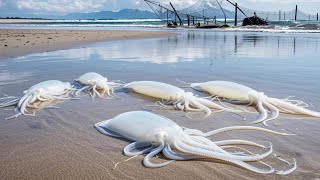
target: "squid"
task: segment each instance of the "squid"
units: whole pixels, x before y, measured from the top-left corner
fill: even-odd
[[[6,101],[1,103],[0,102],[0,107],[16,106],[15,110],[16,114],[10,117],[6,118],[7,119],[17,118],[18,116],[23,115],[29,115],[34,117],[35,113],[29,113],[27,109],[28,108],[38,109],[39,107],[37,102],[42,102],[58,100],[64,100],[72,98],[68,95],[76,90],[71,84],[67,82],[63,82],[56,80],[49,80],[47,81],[41,82],[31,87],[27,90],[23,92],[25,94],[20,98],[15,97],[11,97],[1,98],[4,99],[10,99]]]
[[[162,100],[163,102],[157,101],[162,106],[167,107],[171,105],[179,110],[192,111],[201,111],[205,112],[205,117],[210,116],[212,112],[210,108],[217,109],[223,111],[236,112],[240,112],[231,108],[222,106],[204,98],[196,97],[190,92],[186,92],[182,89],[172,85],[160,82],[152,81],[135,81],[125,85],[124,87],[137,93]]]
[[[273,98],[269,97],[262,92],[259,92],[251,88],[237,83],[225,81],[208,81],[210,82],[198,83],[190,83],[191,88],[200,91],[205,92],[218,97],[224,98],[228,102],[238,104],[255,104],[260,114],[257,120],[251,123],[258,123],[262,122],[266,126],[268,121],[276,119],[279,115],[279,112],[287,113],[289,114],[304,115],[316,117],[320,117],[320,112],[317,112],[307,109],[308,105],[302,101],[298,100],[286,99],[281,99]],[[268,114],[267,109],[271,112],[271,115],[268,119]]]
[[[97,73],[93,72],[89,72],[82,75],[77,79],[75,81],[79,83],[82,87],[81,89],[76,92],[77,95],[82,92],[85,91],[89,92],[90,95],[93,100],[97,94],[100,98],[105,98],[105,94],[111,97],[113,96],[118,98],[118,96],[116,96],[113,89],[122,86],[122,84],[121,83],[113,82],[108,81],[108,79]]]
[[[126,156],[136,157],[143,154],[147,154],[143,160],[143,165],[149,168],[159,168],[170,164],[176,161],[181,161],[199,159],[210,159],[222,161],[245,169],[256,173],[265,174],[275,173],[284,175],[293,172],[297,167],[295,159],[287,170],[276,170],[271,166],[261,161],[273,153],[273,148],[270,142],[268,147],[251,141],[235,139],[233,140],[212,141],[206,137],[234,130],[254,130],[281,135],[290,135],[290,134],[273,131],[268,129],[250,126],[235,126],[218,129],[205,133],[195,129],[184,128],[167,118],[159,115],[144,111],[133,111],[121,114],[111,119],[95,124],[95,128],[101,133],[108,136],[127,139],[133,142],[125,147],[123,151]],[[237,145],[245,145],[262,149],[265,151],[260,154],[254,154],[243,148],[239,148],[242,152],[231,152],[227,150],[231,147],[237,147]],[[161,153],[170,160],[160,163],[152,162],[152,158]],[[259,168],[249,163],[252,162],[259,162],[267,168]],[[288,161],[283,159],[284,163]]]

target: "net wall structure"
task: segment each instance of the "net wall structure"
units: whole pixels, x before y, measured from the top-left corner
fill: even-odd
[[[151,1],[145,0],[145,1],[158,17],[159,19],[169,21],[177,21],[177,17],[174,11],[170,5],[159,3],[161,2]]]
[[[179,22],[178,15],[185,24],[188,18],[190,21],[199,20],[213,20],[217,18],[224,18],[235,19],[235,9],[234,5],[236,4],[236,0],[199,0],[194,4],[188,7],[174,10],[170,4],[163,4],[159,2],[148,0],[144,0],[157,15],[160,19],[164,20],[169,21]],[[274,11],[263,11],[255,9],[251,9],[241,5],[237,4],[238,9],[237,12],[237,19],[241,20],[247,17],[252,17],[256,12],[256,15],[268,21],[274,21],[297,20],[306,20],[315,21],[319,20],[318,14],[310,14],[299,10],[294,7],[293,10],[287,11],[278,10]],[[231,5],[232,10],[226,10],[230,8]]]
[[[159,2],[147,0],[145,0],[145,1],[154,12],[161,20],[165,20],[169,22],[174,21],[174,22],[178,22],[178,20],[179,16],[184,23],[185,23],[189,20],[191,22],[204,21],[208,21],[212,20],[212,21],[217,18],[226,18],[225,12],[224,11],[217,0],[200,0],[196,3],[186,8],[180,9],[176,9],[176,11],[174,10],[172,6],[167,4],[163,4]]]
[[[318,14],[312,14],[306,13],[298,9],[294,8],[292,10],[286,11],[279,10],[273,11],[266,11],[256,10],[245,7],[238,4],[238,8],[242,10],[245,13],[243,14],[239,9],[238,12],[238,19],[244,19],[242,18],[253,16],[255,12],[259,17],[260,17],[265,19],[269,21],[276,21],[295,20],[306,20],[315,21],[319,20]],[[230,1],[234,4],[237,2],[233,0],[228,0]]]
[[[238,7],[245,13],[245,15],[241,13],[238,12],[238,19],[242,19],[246,17],[247,16],[253,16],[255,12],[257,15],[257,16],[261,17],[269,21],[273,21],[292,20],[310,20],[315,21],[313,20],[318,20],[318,15],[316,14],[308,14],[302,11],[298,10],[297,11],[294,9],[290,11],[281,11],[283,10],[275,11],[262,11],[249,9],[241,6]]]
[[[200,18],[210,18],[212,19],[217,17],[220,18],[225,17],[224,12],[224,11],[221,6],[221,0],[220,2],[215,0],[199,0],[198,2],[186,8],[179,10],[180,13],[184,14],[188,14],[195,17]]]

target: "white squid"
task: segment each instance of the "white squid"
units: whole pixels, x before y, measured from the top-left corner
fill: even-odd
[[[255,104],[257,107],[260,114],[259,118],[252,123],[258,123],[262,122],[267,126],[266,122],[275,119],[279,116],[279,112],[287,113],[292,114],[307,115],[309,116],[320,117],[320,112],[316,112],[304,108],[309,106],[300,100],[282,99],[271,98],[265,95],[261,92],[256,91],[251,88],[237,83],[225,81],[210,81],[203,83],[191,83],[190,86],[194,89],[199,91],[203,91],[215,96],[223,98],[231,103],[240,104]],[[271,115],[268,119],[268,114],[265,108],[271,111]]]
[[[23,92],[25,94],[20,98],[13,97],[1,98],[4,99],[13,99],[11,100],[7,100],[6,102],[0,103],[0,107],[6,107],[16,105],[15,111],[18,113],[6,119],[10,119],[15,118],[21,115],[30,115],[34,116],[36,114],[32,113],[32,114],[28,112],[27,108],[29,108],[38,109],[39,107],[37,102],[41,102],[59,100],[63,100],[70,99],[70,93],[75,91],[75,89],[71,84],[67,82],[63,82],[56,80],[49,80],[37,84],[31,87],[27,90]]]
[[[76,94],[78,95],[81,92],[86,91],[90,91],[89,93],[91,96],[93,100],[96,95],[97,95],[101,98],[104,98],[105,93],[106,94],[111,97],[113,96],[117,97],[119,97],[114,94],[114,88],[120,87],[122,85],[121,83],[113,82],[108,81],[108,79],[97,73],[93,72],[89,72],[82,75],[77,79],[75,81],[79,83],[80,83],[81,86],[84,86],[79,90],[78,90]]]
[[[186,92],[182,89],[172,85],[164,83],[153,81],[136,81],[125,85],[124,87],[134,91],[134,92],[163,100],[165,102],[159,102],[163,106],[172,105],[176,108],[180,110],[193,111],[203,111],[206,113],[205,117],[208,117],[212,112],[210,108],[218,109],[220,110],[232,112],[240,112],[231,108],[222,106],[215,103],[207,99],[201,98],[195,96],[190,92]]]
[[[272,153],[272,144],[268,147],[251,141],[243,140],[225,140],[213,142],[206,137],[233,130],[256,130],[281,135],[290,135],[263,128],[248,126],[236,126],[223,128],[204,133],[198,130],[185,128],[181,127],[171,120],[167,118],[149,112],[141,111],[134,111],[121,114],[111,119],[95,124],[96,129],[103,134],[114,137],[123,138],[134,142],[124,147],[124,154],[128,156],[136,156],[144,154],[147,154],[143,160],[144,167],[157,168],[165,166],[177,160],[208,159],[220,160],[243,168],[253,172],[264,174],[268,174],[276,172],[278,174],[288,174],[294,171],[297,167],[294,159],[294,164],[290,164],[291,168],[287,170],[280,171],[276,171],[269,165],[261,161]],[[266,152],[259,154],[254,154],[247,150],[236,145],[246,145],[258,148],[267,149]],[[162,163],[155,163],[150,160],[161,152],[170,160]],[[250,164],[247,162],[259,162],[266,166],[268,169],[261,169]],[[230,152],[226,150],[230,148],[237,148],[243,152]],[[285,162],[289,161],[283,160]]]

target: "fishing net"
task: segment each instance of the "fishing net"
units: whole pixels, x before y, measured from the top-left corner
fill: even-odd
[[[241,10],[238,10],[238,19],[244,19],[245,17],[249,17],[254,15],[255,12],[256,14],[256,15],[266,20],[271,21],[276,21],[295,20],[296,17],[297,19],[298,20],[318,20],[317,17],[318,17],[317,14],[309,14],[299,10],[297,10],[297,18],[296,15],[296,11],[295,9],[287,11],[277,10],[279,11],[265,11],[250,9],[245,7],[238,4],[238,8]],[[237,2],[233,0],[228,0],[231,2],[235,4]]]
[[[178,20],[178,15],[184,23],[188,18],[190,21],[194,21],[196,19],[207,19],[224,18],[226,17],[221,7],[220,6],[221,0],[220,1],[220,2],[216,0],[200,0],[196,3],[189,7],[180,10],[176,9],[177,14],[171,6],[172,5],[166,5],[158,2],[146,0],[145,1],[160,19],[164,20],[177,22]]]
[[[206,0],[199,0],[198,2],[189,7],[179,10],[179,12],[184,14],[188,14],[191,16],[199,18],[208,18],[212,19],[216,17],[220,18],[225,17],[224,13],[221,7],[220,8],[221,2],[222,1]]]
[[[163,4],[159,2],[147,0],[144,0],[161,20],[179,22],[178,16],[185,23],[187,19],[193,19],[212,20],[218,18],[230,18],[234,19],[235,15],[235,7],[236,1],[232,0],[199,0],[194,4],[188,7],[181,9],[176,9],[176,13],[170,4]],[[256,15],[268,21],[276,21],[295,20],[295,18],[298,20],[309,20],[313,21],[318,20],[318,14],[309,14],[304,12],[297,9],[297,14],[295,9],[288,11],[284,11],[280,10],[276,11],[265,11],[250,9],[246,7],[242,6],[238,4],[237,19],[241,20],[247,17],[252,17],[256,12]]]
[[[174,11],[171,6],[167,4],[163,4],[155,1],[151,1],[145,0],[145,1],[158,17],[159,19],[170,22],[172,21],[177,22],[177,17]]]

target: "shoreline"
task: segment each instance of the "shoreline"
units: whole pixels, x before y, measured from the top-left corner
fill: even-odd
[[[25,18],[0,18],[0,23],[10,23],[8,24],[13,23],[27,23],[42,22],[42,23],[45,22],[54,22],[57,20],[45,19],[35,19],[29,18],[31,19]]]
[[[0,29],[0,59],[2,59],[14,57],[21,56],[33,53],[39,53],[48,51],[52,51],[70,48],[92,43],[99,42],[117,40],[131,39],[142,38],[154,38],[168,36],[172,33],[164,32],[136,31],[127,31],[105,30],[36,30],[4,29]]]

